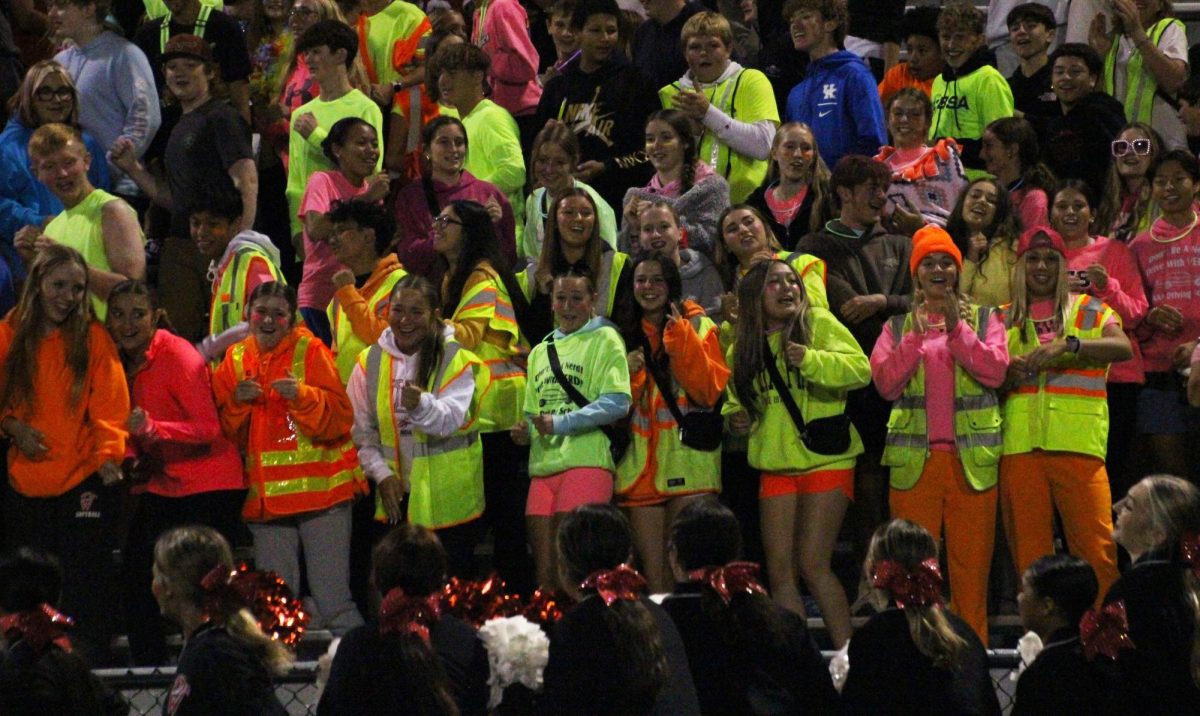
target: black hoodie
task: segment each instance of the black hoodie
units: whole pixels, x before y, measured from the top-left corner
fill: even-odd
[[[1059,179],[1075,178],[1086,182],[1099,198],[1104,192],[1106,175],[1112,160],[1110,146],[1126,122],[1123,105],[1113,97],[1101,91],[1095,91],[1081,99],[1069,112],[1045,119],[1035,124],[1038,133],[1041,152],[1044,161]]]
[[[579,140],[582,163],[593,160],[605,163],[604,171],[587,182],[619,213],[627,188],[645,186],[653,172],[644,152],[646,118],[661,107],[656,90],[638,69],[622,57],[606,63],[591,73],[582,72],[578,62],[572,62],[562,74],[551,79],[545,88],[538,106],[538,127],[553,119],[561,120],[571,127]]]

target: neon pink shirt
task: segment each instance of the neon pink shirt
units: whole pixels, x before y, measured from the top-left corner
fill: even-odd
[[[921,364],[925,369],[926,413],[930,449],[955,452],[954,418],[955,364],[959,364],[982,385],[997,389],[1004,381],[1009,361],[1006,329],[994,310],[988,321],[985,338],[982,342],[966,322],[960,320],[952,331],[947,332],[942,328],[929,328],[923,336],[909,330],[897,346],[893,338],[891,321],[887,322],[871,356],[872,375],[877,389],[883,398],[890,401],[898,399]]]
[[[1177,227],[1159,218],[1152,225],[1150,230],[1141,234],[1130,244],[1143,278],[1145,291],[1151,306],[1171,305],[1183,314],[1183,327],[1178,333],[1167,333],[1152,329],[1145,322],[1138,331],[1142,351],[1143,365],[1146,372],[1168,372],[1172,370],[1172,355],[1177,346],[1200,335],[1200,225],[1193,226],[1185,236],[1178,236],[1186,227]]]
[[[131,376],[131,403],[147,413],[148,420],[143,430],[130,436],[129,450],[142,461],[162,463],[145,487],[145,491],[167,497],[178,497],[216,490],[232,490],[244,487],[242,462],[236,447],[222,432],[211,387],[209,369],[203,358],[187,340],[160,328],[152,337],[143,368]]]
[[[1010,201],[1021,222],[1022,227],[1026,228],[1035,226],[1048,224],[1048,197],[1043,189],[1017,189],[1010,192]]]
[[[1130,338],[1134,356],[1128,360],[1112,364],[1108,376],[1108,383],[1141,383],[1145,381],[1140,347],[1133,333],[1148,312],[1149,305],[1134,254],[1126,244],[1103,237],[1092,237],[1086,246],[1074,248],[1068,246],[1066,250],[1069,271],[1083,273],[1090,265],[1099,264],[1105,268],[1109,276],[1107,287],[1102,292],[1089,282],[1083,289],[1090,295],[1097,297],[1114,309],[1121,318],[1124,330]]]
[[[305,229],[303,233],[304,257],[302,278],[298,291],[298,305],[303,308],[313,308],[323,311],[328,307],[335,291],[331,278],[341,266],[334,256],[333,251],[327,242],[313,241]],[[348,200],[365,193],[369,187],[365,181],[361,187],[354,187],[341,172],[334,170],[316,172],[310,177],[300,204],[298,215],[302,222],[308,212],[328,213],[334,202]]]

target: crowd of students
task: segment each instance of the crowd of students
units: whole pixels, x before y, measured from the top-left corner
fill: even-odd
[[[1042,607],[1041,637],[1059,647],[1088,604],[1121,603],[1137,646],[1109,649],[1117,667],[1149,671],[1184,704],[1198,704],[1190,637],[1198,625],[1192,576],[1195,489],[1152,473],[1194,478],[1200,302],[1196,302],[1200,161],[1188,147],[1191,98],[1182,28],[1166,0],[1119,1],[1087,23],[1089,43],[1054,43],[1059,21],[1045,4],[999,4],[1018,63],[1006,80],[987,44],[984,14],[968,2],[908,11],[886,41],[908,45],[909,61],[869,63],[851,51],[860,2],[787,0],[781,47],[764,8],[651,0],[640,26],[613,0],[563,0],[545,9],[492,0],[467,8],[369,0],[353,7],[312,0],[217,9],[205,0],[171,0],[123,38],[106,24],[107,2],[55,0],[50,15],[63,51],[27,71],[0,142],[0,231],[8,316],[0,326],[0,427],[9,444],[2,544],[54,554],[62,570],[61,600],[81,653],[101,664],[122,621],[136,664],[167,661],[161,612],[184,627],[190,650],[217,628],[277,667],[279,654],[204,607],[195,564],[181,569],[162,540],[205,542],[203,563],[229,565],[228,544],[252,543],[255,564],[301,589],[314,624],[339,636],[361,633],[386,590],[378,566],[392,524],[438,555],[409,598],[428,596],[444,576],[477,577],[485,539],[497,572],[518,593],[565,588],[575,599],[596,574],[657,593],[738,558],[737,548],[681,566],[680,526],[719,496],[738,513],[740,534],[761,551],[764,586],[745,578],[754,608],[717,629],[738,658],[727,675],[776,669],[744,650],[761,638],[781,652],[812,649],[798,616],[817,608],[835,649],[851,648],[842,704],[871,713],[897,659],[915,663],[910,697],[941,688],[951,710],[992,711],[983,652],[998,591],[989,587],[997,536],[1019,575],[1022,613]],[[549,712],[721,712],[719,688],[680,675],[712,671],[691,631],[714,611],[661,614],[630,587],[613,599],[583,600],[555,627],[544,697]],[[847,526],[865,569],[856,594],[833,574],[834,545]],[[630,669],[596,678],[594,649],[611,648]],[[432,713],[464,704],[455,687],[419,697]],[[855,633],[851,603],[874,595],[879,615]],[[356,641],[355,660],[378,659],[378,635]],[[1129,671],[1095,699],[1129,699]],[[1187,507],[1136,504],[1156,488]],[[1138,625],[1172,604],[1174,627]],[[1122,514],[1143,510],[1154,526],[1122,527]],[[1054,561],[1056,524],[1074,561]],[[1124,578],[1118,572],[1118,543],[1136,559]],[[942,610],[940,554],[948,574],[949,608]],[[592,642],[598,623],[610,627],[611,643]],[[771,635],[735,634],[754,622]],[[671,637],[669,618],[692,623]]]

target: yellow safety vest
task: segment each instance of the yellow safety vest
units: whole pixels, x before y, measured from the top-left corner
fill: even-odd
[[[492,275],[488,280],[476,282],[464,293],[452,319],[455,322],[484,318],[488,320],[488,328],[508,334],[507,345],[502,348],[486,341],[480,341],[473,352],[488,368],[491,384],[480,408],[478,431],[483,432],[507,431],[523,418],[524,395],[526,387],[526,362],[530,347],[521,335],[509,294],[502,281]]]
[[[479,437],[477,418],[480,401],[487,390],[487,368],[475,355],[452,340],[446,340],[441,364],[426,388],[436,396],[465,371],[471,371],[475,385],[475,394],[463,424],[454,434],[444,437],[429,436],[418,430],[413,431],[413,456],[409,480],[408,520],[432,529],[440,529],[471,521],[483,513],[484,505],[482,447]],[[381,446],[389,468],[397,475],[401,474],[400,438],[393,400],[393,357],[379,346],[374,345],[359,354],[358,363],[364,371],[373,418],[378,426]],[[376,520],[386,520],[381,500],[376,498]]]
[[[1000,406],[996,391],[982,386],[957,362],[954,367],[955,376],[954,413],[955,444],[968,482],[976,491],[988,489],[996,485],[1002,441]],[[918,482],[930,451],[928,439],[924,366],[922,362],[901,396],[893,405],[889,421],[882,464],[890,467],[890,482],[892,489],[909,490]],[[981,341],[985,340],[992,308],[974,307],[972,327]],[[891,317],[890,321],[894,343],[899,345],[904,333],[911,325],[912,317],[910,313]]]
[[[611,317],[616,297],[616,288],[622,271],[625,265],[630,259],[629,255],[615,251],[606,251],[601,256],[601,264],[597,273],[597,294],[604,302],[602,306],[603,311],[600,315],[607,318]],[[526,296],[527,300],[532,301],[537,291],[537,283],[535,275],[537,266],[536,262],[530,262],[525,270],[516,275],[518,283]]]
[[[1105,458],[1108,430],[1108,414],[1106,385],[1107,365],[1087,362],[1074,355],[1063,355],[1047,368],[1025,378],[1006,397],[1003,404],[1003,455],[1027,453],[1036,449],[1084,454]],[[1111,308],[1095,297],[1080,295],[1075,297],[1068,315],[1065,335],[1087,340],[1101,338],[1105,324],[1119,317]],[[1009,352],[1013,358],[1026,354],[1040,346],[1032,320],[1026,320],[1025,331],[1028,339],[1022,339],[1020,326],[1011,326],[1008,331]],[[1003,307],[1007,322],[1010,307]]]
[[[331,325],[334,340],[333,351],[336,366],[343,383],[347,384],[360,353],[368,347],[368,342],[359,337],[354,330],[336,296],[332,300],[327,310]],[[381,284],[367,300],[369,311],[380,317],[389,310],[389,299],[395,284],[408,273],[399,267],[387,275]]]
[[[1126,86],[1125,97],[1121,98],[1128,121],[1151,123],[1153,111],[1153,102],[1158,90],[1158,83],[1151,73],[1144,69],[1144,59],[1140,50],[1135,49],[1125,68]],[[1107,94],[1115,96],[1115,79],[1116,63],[1120,42],[1114,39],[1112,46],[1106,56],[1104,70],[1104,90]],[[1147,29],[1147,37],[1156,48],[1165,32],[1173,23],[1183,28],[1183,23],[1174,18],[1163,18]]]
[[[245,320],[245,311],[248,295],[246,288],[246,271],[252,258],[261,257],[267,262],[274,281],[285,283],[284,277],[269,255],[251,244],[242,244],[237,248],[230,262],[220,276],[217,290],[213,296],[210,309],[209,335],[216,335]]]

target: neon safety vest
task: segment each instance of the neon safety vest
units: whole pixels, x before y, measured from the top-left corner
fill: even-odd
[[[351,323],[336,296],[332,300],[327,310],[330,319],[334,345],[333,351],[336,365],[343,383],[347,384],[360,353],[368,347],[368,343],[355,334]],[[376,316],[383,316],[389,309],[389,299],[395,284],[407,274],[405,270],[399,269],[389,273],[380,285],[367,300],[369,310]]]
[[[200,9],[191,34],[204,38],[208,20],[213,10],[213,6],[205,2],[201,2]],[[160,30],[160,53],[165,52],[165,48],[170,37],[170,25],[172,13],[168,11],[162,18]]]
[[[954,414],[955,445],[967,480],[973,489],[982,491],[993,487],[997,483],[999,461],[1002,443],[1001,418],[998,396],[994,390],[983,387],[957,361],[955,365]],[[893,405],[889,421],[882,464],[890,467],[892,489],[909,490],[918,482],[930,451],[928,440],[924,365],[922,361],[901,396]],[[972,321],[968,321],[981,341],[985,340],[992,308],[975,306]],[[890,321],[894,343],[898,346],[904,334],[911,326],[912,317],[910,313],[891,317]]]
[[[647,376],[646,386],[640,404],[635,405],[631,415],[631,442],[628,451],[617,467],[616,492],[623,493],[630,490],[651,459],[657,464],[654,476],[655,489],[659,494],[671,497],[704,492],[718,492],[721,488],[721,450],[703,451],[687,447],[680,442],[679,427],[652,377]],[[703,341],[717,327],[710,318],[697,315],[689,319],[697,334]],[[674,398],[682,415],[703,408],[694,407],[683,390],[677,384]]]
[[[1084,454],[1105,459],[1108,430],[1108,413],[1106,383],[1107,365],[1088,362],[1069,354],[1059,358],[1051,366],[1023,379],[1006,397],[1003,406],[1003,455],[1027,453],[1036,449]],[[1080,295],[1074,298],[1068,315],[1065,335],[1087,340],[1101,338],[1105,323],[1120,319],[1111,308],[1095,297]],[[1022,339],[1020,326],[1009,327],[1008,333],[1009,353],[1014,357],[1028,353],[1040,346],[1032,320],[1027,320],[1025,326],[1026,339]],[[1006,322],[1010,307],[1004,307]]]
[[[1135,49],[1129,59],[1125,69],[1126,85],[1125,97],[1121,99],[1126,111],[1126,117],[1131,122],[1138,121],[1150,124],[1153,112],[1153,102],[1158,90],[1158,83],[1150,72],[1144,68],[1144,59],[1140,50]],[[1119,42],[1115,40],[1106,56],[1104,70],[1104,92],[1115,97],[1115,82],[1116,62],[1119,49]],[[1184,29],[1183,23],[1176,18],[1162,18],[1148,29],[1146,33],[1151,43],[1157,47],[1165,31],[1174,24]]]
[[[284,277],[269,255],[252,245],[244,244],[235,249],[234,255],[218,279],[218,287],[211,300],[209,334],[216,335],[246,319],[244,314],[248,296],[246,288],[246,275],[250,262],[254,258],[259,257],[267,262],[274,281],[285,282]]]
[[[441,363],[426,388],[436,396],[465,371],[471,371],[475,385],[475,394],[463,424],[455,433],[446,437],[429,436],[417,429],[413,429],[413,456],[409,479],[411,488],[408,504],[408,520],[432,529],[444,528],[470,521],[482,514],[484,506],[482,447],[476,421],[478,408],[488,382],[486,368],[476,356],[452,340],[446,340]],[[387,464],[394,474],[402,475],[400,439],[392,396],[394,360],[389,353],[376,344],[361,353],[357,361],[364,371],[373,418],[378,426],[381,445]],[[375,518],[380,521],[387,519],[381,501],[377,497]]]
[[[249,489],[243,509],[243,518],[252,522],[328,508],[367,492],[367,488],[352,440],[348,434],[340,443],[315,443],[299,429],[291,429],[289,434],[274,440],[273,450],[251,450],[245,455]],[[306,356],[312,337],[307,335],[298,339],[294,348],[291,372],[298,382],[304,383],[306,371]],[[244,362],[245,343],[241,341],[230,349],[237,382],[246,378]]]
[[[522,338],[508,291],[498,278],[491,274],[488,280],[476,282],[465,291],[452,319],[456,322],[482,318],[487,319],[488,328],[508,334],[507,345],[503,348],[486,341],[480,341],[473,352],[487,366],[491,381],[487,394],[480,407],[478,431],[483,432],[507,431],[523,417],[524,396],[526,385],[526,363],[529,351],[528,343]]]
[[[616,288],[622,271],[625,265],[630,259],[629,255],[616,251],[606,251],[601,256],[601,262],[597,274],[597,294],[604,298],[603,311],[600,315],[606,318],[611,317],[616,297]],[[525,270],[516,275],[517,279],[528,300],[532,301],[537,289],[537,283],[535,275],[537,267],[537,261],[530,261]]]

